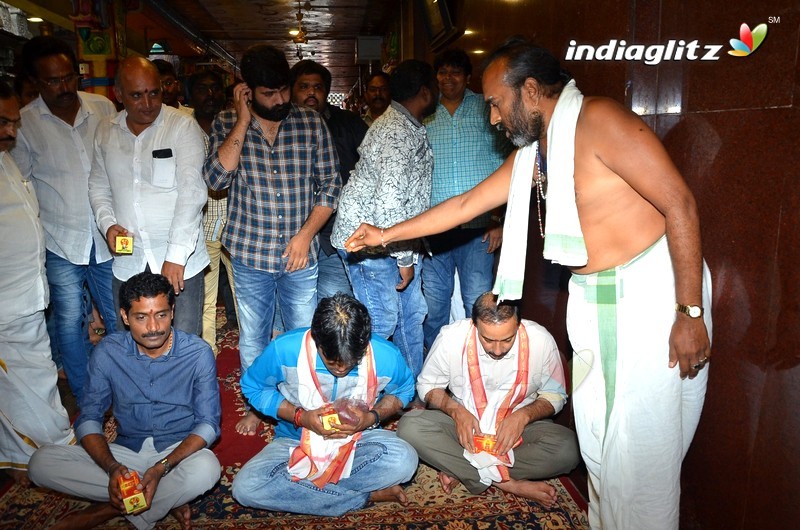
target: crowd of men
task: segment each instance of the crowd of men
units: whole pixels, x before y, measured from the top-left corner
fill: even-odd
[[[549,52],[525,42],[509,42],[489,59],[481,96],[468,89],[473,66],[463,50],[447,50],[432,65],[413,59],[366,79],[367,113],[362,117],[328,103],[332,75],[323,65],[305,59],[290,67],[282,51],[262,44],[245,51],[229,109],[222,78],[207,70],[186,79],[187,107],[179,103],[181,84],[171,63],[132,57],[120,62],[113,87],[121,112],[106,98],[78,90],[77,61],[70,47],[53,37],[36,37],[23,47],[24,69],[40,95],[22,108],[10,88],[0,83],[0,235],[0,293],[11,302],[0,308],[0,465],[15,478],[96,502],[59,522],[55,528],[88,528],[121,514],[138,528],[150,528],[171,512],[184,528],[192,526],[188,502],[208,491],[220,477],[219,463],[210,449],[220,434],[221,414],[216,369],[216,310],[220,270],[224,267],[235,299],[245,416],[229,419],[239,434],[252,437],[265,417],[277,420],[275,439],[241,469],[233,481],[233,497],[246,507],[333,516],[379,501],[409,502],[403,489],[422,461],[435,468],[447,494],[460,484],[475,495],[493,486],[551,508],[557,491],[543,480],[572,471],[581,453],[589,471],[593,528],[677,528],[679,470],[702,408],[710,349],[710,280],[702,262],[696,208],[687,187],[654,135],[633,115],[606,99],[583,97]],[[574,253],[579,238],[585,259],[554,257],[573,269],[568,327],[575,352],[594,352],[585,382],[575,392],[577,434],[551,420],[565,406],[568,386],[557,345],[545,328],[519,315],[530,193],[535,195],[546,254],[558,238]],[[563,149],[568,151],[572,204],[581,233],[550,231],[561,226]],[[72,425],[56,391],[56,350],[81,411]],[[119,486],[137,472],[145,506],[128,512]],[[87,318],[93,308],[110,333],[99,341],[89,341]],[[102,424],[109,408],[117,421],[117,439],[107,443]],[[395,433],[380,426],[402,415]],[[552,197],[545,219],[538,201]],[[453,307],[467,317],[450,322]]]

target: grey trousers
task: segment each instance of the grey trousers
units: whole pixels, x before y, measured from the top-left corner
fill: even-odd
[[[454,421],[446,414],[438,410],[412,410],[403,415],[398,425],[396,434],[414,447],[422,461],[435,468],[456,477],[472,494],[480,494],[489,487],[485,484],[481,483],[479,473],[463,456],[463,447],[459,444]],[[526,426],[522,435],[523,443],[514,449],[515,463],[508,471],[513,480],[540,480],[567,473],[576,467],[579,461],[579,455],[576,435],[572,430],[548,420],[540,420]]]
[[[35,452],[29,463],[29,475],[34,484],[77,497],[98,502],[108,502],[109,477],[80,445],[69,446],[46,445]],[[138,530],[151,529],[173,509],[191,501],[213,487],[220,478],[221,471],[219,462],[213,452],[207,449],[202,449],[180,462],[172,471],[161,479],[149,509],[137,515],[125,516]],[[110,443],[110,449],[115,458],[131,470],[137,470],[141,477],[147,469],[170,454],[178,443],[160,452],[153,447],[152,438],[148,438],[138,453],[120,445]]]

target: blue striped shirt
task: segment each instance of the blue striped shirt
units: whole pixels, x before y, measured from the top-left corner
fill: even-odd
[[[317,112],[293,105],[290,113],[280,124],[274,145],[269,144],[257,120],[252,118],[246,134],[238,167],[228,172],[219,161],[218,150],[236,123],[235,110],[222,111],[214,121],[210,136],[209,155],[204,165],[204,177],[211,190],[229,189],[228,204],[228,220],[221,240],[232,256],[248,267],[272,273],[285,270],[287,258],[281,257],[291,238],[296,235],[315,206],[336,208],[341,187],[337,156],[334,143],[326,126]],[[315,235],[309,251],[309,265],[316,263],[319,244]]]
[[[481,95],[467,89],[461,103],[453,115],[439,102],[436,112],[424,121],[435,160],[431,196],[431,207],[472,188],[496,170],[510,151],[508,143],[502,135],[490,125],[488,109]],[[485,214],[462,226],[466,228],[488,227],[489,214]]]

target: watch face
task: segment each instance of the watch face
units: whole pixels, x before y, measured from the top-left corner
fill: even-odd
[[[693,318],[698,318],[701,316],[702,312],[701,308],[697,306],[689,306],[689,316]]]

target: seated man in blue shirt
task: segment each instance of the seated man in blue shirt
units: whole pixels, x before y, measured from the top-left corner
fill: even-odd
[[[89,360],[88,377],[75,426],[80,445],[72,446],[47,445],[34,452],[29,465],[30,478],[35,484],[100,503],[66,518],[53,528],[90,528],[125,512],[119,485],[120,477],[130,478],[130,471],[138,471],[147,507],[126,518],[138,529],[149,529],[171,512],[185,529],[191,527],[189,502],[211,488],[220,478],[220,464],[208,447],[219,437],[221,411],[215,361],[212,350],[201,338],[171,328],[175,299],[173,287],[164,276],[143,271],[123,283],[120,292],[121,316],[131,331],[109,335],[97,346]],[[116,442],[108,444],[103,432],[103,418],[110,405],[118,424]]]
[[[240,470],[233,482],[232,495],[241,504],[262,509],[330,516],[336,516],[365,506],[368,502],[391,501],[408,503],[400,483],[410,481],[419,461],[413,448],[390,431],[378,429],[381,421],[399,412],[414,396],[414,379],[399,350],[393,344],[371,333],[371,320],[366,307],[351,296],[339,293],[320,302],[313,316],[311,328],[300,328],[275,338],[241,378],[241,390],[255,409],[278,420],[274,440]]]

